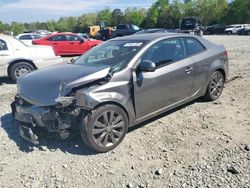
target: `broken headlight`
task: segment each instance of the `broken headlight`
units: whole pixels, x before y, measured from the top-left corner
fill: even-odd
[[[61,97],[63,96],[56,98],[55,100],[59,105],[56,107],[66,107],[72,104],[75,104],[77,100],[76,99],[75,97],[69,97],[71,96],[67,97]]]

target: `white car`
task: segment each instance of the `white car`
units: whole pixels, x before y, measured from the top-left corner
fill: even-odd
[[[32,40],[41,38],[42,36],[40,34],[32,33],[22,33],[24,34],[20,34],[15,37],[20,40],[27,45],[32,45]]]
[[[249,24],[239,24],[237,25],[231,25],[226,27],[225,32],[225,33],[229,35],[233,34],[237,34],[238,30],[240,30],[241,29],[249,26]]]
[[[63,60],[59,55],[58,57],[56,53],[51,46],[38,46],[40,45],[32,46],[28,46],[23,43],[14,37],[0,34],[0,77],[11,77],[15,81],[20,77],[36,69],[45,67],[63,62]]]

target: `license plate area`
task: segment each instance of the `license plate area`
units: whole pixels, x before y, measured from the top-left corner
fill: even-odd
[[[18,121],[26,123],[32,123],[33,121],[32,115],[30,114],[20,113],[16,112],[15,115],[15,119]]]

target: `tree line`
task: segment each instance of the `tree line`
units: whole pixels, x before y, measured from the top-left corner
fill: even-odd
[[[122,23],[129,23],[137,25],[143,28],[165,28],[172,29],[179,28],[179,22],[181,18],[193,16],[201,18],[203,25],[211,25],[217,23],[235,24],[240,23],[240,24],[249,23],[250,25],[250,0],[233,0],[229,2],[225,0],[174,0],[170,2],[169,0],[157,0],[149,9],[141,8],[128,8],[124,10],[118,9],[111,10],[108,8],[104,9],[96,13],[85,13],[78,17],[61,17],[58,21],[50,20],[46,22],[41,22],[23,23],[13,22],[10,24],[4,23],[0,21],[0,32],[9,31],[14,32],[14,35],[21,33],[25,31],[44,29],[51,31],[57,31],[61,32],[65,31],[78,32],[83,32],[88,26],[95,25],[100,21],[106,21],[109,26],[115,26]]]

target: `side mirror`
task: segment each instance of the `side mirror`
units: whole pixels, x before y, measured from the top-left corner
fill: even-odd
[[[144,60],[138,65],[137,69],[138,71],[147,72],[154,72],[156,69],[156,64],[152,61],[148,60]]]
[[[81,39],[80,42],[80,44],[84,43],[84,39]]]

